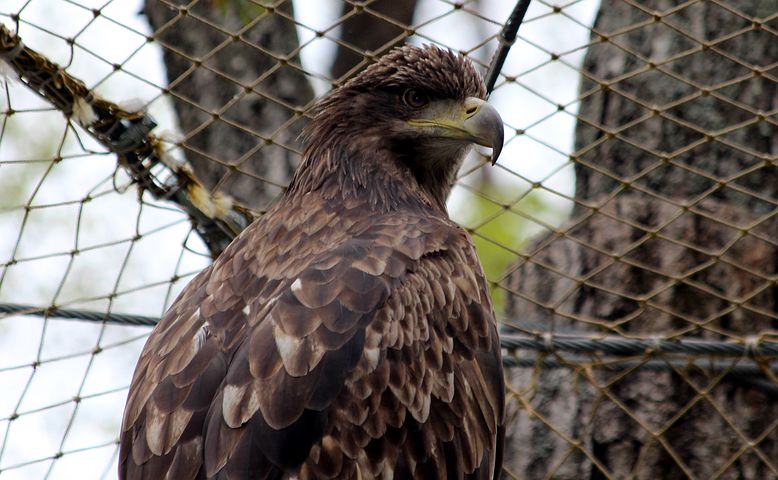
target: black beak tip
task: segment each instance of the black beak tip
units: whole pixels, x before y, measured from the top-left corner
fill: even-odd
[[[503,148],[504,136],[504,132],[501,124],[493,140],[492,147],[491,164],[493,167],[496,163],[500,155]]]
[[[498,159],[503,148],[504,136],[504,124],[497,110],[490,104],[480,99],[470,98],[465,101],[476,107],[475,111],[463,123],[464,130],[470,135],[469,139],[475,143],[492,148],[491,163],[493,166]]]

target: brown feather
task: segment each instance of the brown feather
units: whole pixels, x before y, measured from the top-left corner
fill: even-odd
[[[309,130],[309,140],[302,164],[283,199],[239,236],[212,265],[191,281],[149,337],[133,377],[122,426],[119,462],[121,479],[280,478],[285,475],[302,479],[411,478],[483,478],[500,475],[504,392],[497,328],[484,277],[470,238],[445,213],[445,198],[466,146],[435,172],[420,172],[425,159],[404,157],[398,150],[414,143],[396,140],[404,114],[397,94],[404,88],[425,88],[439,98],[484,97],[484,85],[470,63],[455,54],[431,47],[404,47],[388,55],[320,103]]]

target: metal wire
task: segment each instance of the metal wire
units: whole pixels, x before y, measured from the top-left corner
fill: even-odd
[[[7,303],[0,303],[0,314],[34,316],[48,318],[55,318],[95,322],[104,322],[109,324],[133,326],[148,326],[153,327],[159,320],[158,318],[146,316],[88,310],[73,309],[54,307],[43,308],[27,305]]]
[[[478,161],[458,173],[460,203],[478,204],[478,218],[458,218],[475,240],[499,309],[507,321],[502,333],[512,450],[523,453],[507,459],[503,478],[659,478],[665,474],[641,470],[656,458],[666,458],[667,476],[699,478],[778,478],[778,382],[775,302],[778,202],[774,189],[760,188],[754,177],[771,178],[777,160],[769,140],[778,127],[778,113],[768,97],[778,83],[772,46],[778,38],[778,12],[772,5],[748,12],[741,0],[684,1],[668,6],[641,0],[603,0],[597,23],[590,24],[595,13],[582,0],[498,2],[505,18],[491,18],[482,2],[430,0],[422,18],[407,26],[374,1],[345,1],[341,15],[314,25],[303,10],[286,8],[290,2],[144,2],[170,13],[151,28],[117,9],[125,2],[107,0],[97,9],[78,0],[46,2],[71,9],[56,22],[49,14],[35,15],[38,2],[22,2],[0,18],[20,35],[0,31],[0,74],[12,80],[3,85],[0,118],[0,187],[9,199],[0,206],[6,256],[0,260],[0,314],[4,352],[1,356],[0,473],[29,478],[73,478],[59,469],[103,448],[105,467],[97,474],[77,473],[82,478],[113,478],[116,426],[135,359],[156,317],[112,312],[133,311],[159,313],[168,307],[186,277],[203,268],[261,210],[250,211],[231,201],[230,178],[240,177],[260,189],[282,192],[287,179],[248,167],[270,147],[298,156],[297,131],[313,102],[290,86],[288,71],[333,86],[339,80],[306,67],[305,54],[323,43],[354,52],[361,59],[348,74],[355,73],[406,36],[455,48],[487,69],[486,81],[494,102],[505,101],[506,149],[498,168],[483,172]],[[370,51],[345,41],[337,33],[360,15],[394,27],[398,35]],[[177,131],[174,139],[152,130],[154,102],[188,107],[195,122],[185,128],[155,114],[162,126]],[[168,77],[155,80],[136,72],[141,53],[150,49],[162,56]],[[265,45],[258,31],[269,23],[299,31],[300,43]],[[679,172],[706,186],[684,197],[665,190],[660,178]],[[191,191],[197,160],[227,171],[204,190]],[[111,51],[94,33],[105,27],[137,44],[123,53]],[[125,88],[109,88],[118,76],[142,87],[142,108],[125,107]],[[199,140],[231,130],[241,131],[243,140],[204,148]],[[437,36],[436,24],[453,31],[472,22],[478,40]],[[586,175],[610,181],[599,198],[587,197]],[[191,43],[167,40],[167,32],[196,29],[202,37]],[[29,434],[49,437],[29,453],[17,451]],[[605,48],[612,62],[583,61],[583,54]],[[711,149],[729,152],[721,165],[706,165]],[[641,152],[641,161],[606,164],[624,153]],[[210,249],[188,239],[190,220]],[[687,131],[684,143],[667,142],[667,131]],[[507,259],[498,270],[486,264],[495,251]],[[185,89],[187,84],[224,94],[206,97]],[[231,68],[260,57],[268,61],[260,68]],[[100,415],[101,438],[83,426]],[[742,39],[764,51],[759,59],[750,58]],[[718,449],[711,459],[695,456],[710,443]],[[110,170],[100,178],[81,179],[104,165]],[[605,452],[615,445],[626,471]],[[721,126],[713,120],[722,113],[738,112]],[[697,432],[707,432],[703,442],[680,437]],[[633,109],[623,118],[610,116],[620,109]],[[702,103],[703,119],[689,114]],[[719,67],[693,65],[698,57]],[[95,310],[61,307],[98,304]],[[44,149],[40,137],[60,144]],[[245,118],[270,119],[259,127]],[[584,464],[585,472],[569,470],[571,464]],[[44,118],[63,127],[54,132]],[[672,88],[653,88],[671,80]],[[181,155],[165,157],[175,147]]]
[[[691,358],[679,359],[675,358],[651,359],[599,359],[595,362],[583,357],[558,359],[551,356],[503,356],[503,365],[508,368],[540,370],[575,370],[587,368],[611,372],[619,372],[645,370],[650,371],[692,371],[696,370],[714,373],[724,373],[727,380],[748,387],[759,390],[774,399],[778,397],[778,386],[764,377],[766,369],[750,360],[742,360],[734,365],[731,360]],[[778,366],[773,366],[769,371],[774,375],[778,375]]]
[[[595,338],[576,337],[568,334],[562,336],[549,333],[534,336],[512,333],[507,329],[501,335],[501,344],[503,348],[512,351],[524,349],[547,352],[559,351],[581,353],[601,352],[606,354],[626,356],[633,356],[637,354],[654,354],[665,353],[685,355],[698,359],[708,356],[732,356],[736,357],[778,355],[778,342],[770,342],[755,338],[746,343],[693,339],[632,339],[614,336]],[[155,326],[159,318],[138,315],[54,307],[45,308],[18,304],[0,303],[0,314],[13,314],[109,323],[119,325],[144,326]],[[504,358],[505,366],[520,366],[526,363],[516,364],[509,357]]]
[[[210,248],[214,259],[241,230],[250,224],[256,215],[226,195],[207,192],[188,164],[166,160],[165,147],[159,138],[150,132],[158,125],[144,110],[131,112],[114,103],[105,100],[87,88],[83,81],[74,77],[36,51],[24,45],[19,35],[14,34],[4,25],[0,23],[0,60],[13,68],[21,81],[65,114],[74,117],[79,124],[112,152],[117,154],[118,164],[126,169],[139,187],[149,192],[156,198],[172,201],[181,207],[189,216],[195,228]],[[168,170],[175,180],[174,184],[162,181],[151,170],[159,165]],[[220,209],[214,208],[214,204],[229,205]]]
[[[509,356],[504,358],[503,363],[507,368],[542,369],[572,369],[593,368],[616,372],[628,370],[643,369],[655,371],[670,370],[695,370],[714,372],[725,372],[733,378],[762,377],[766,370],[749,360],[741,360],[736,364],[732,360],[712,359],[692,359],[667,358],[659,359],[655,358],[647,359],[610,359],[593,362],[591,358],[581,357],[565,357],[561,359],[548,355],[542,356]],[[773,373],[778,374],[778,365],[770,369]],[[777,392],[778,387],[771,385]]]
[[[549,334],[531,337],[518,334],[502,333],[501,338],[502,347],[508,349],[525,349],[541,351],[565,351],[581,353],[602,352],[607,354],[631,356],[638,354],[666,353],[687,355],[698,358],[718,356],[778,355],[778,342],[765,342],[755,338],[747,343],[737,343],[730,341],[724,341],[704,340],[689,338],[669,340],[658,338],[649,340],[645,339],[634,339],[612,336],[597,338],[578,337],[566,335],[562,337]]]
[[[519,0],[504,25],[499,36],[500,43],[493,57],[484,79],[488,93],[492,92],[498,77],[502,69],[509,52],[515,41],[520,26],[529,7],[531,0]]]

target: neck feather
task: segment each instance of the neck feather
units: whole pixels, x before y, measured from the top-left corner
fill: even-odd
[[[435,171],[422,167],[413,168],[413,158],[403,158],[405,154],[398,154],[389,141],[376,132],[351,137],[334,134],[320,138],[310,137],[302,162],[289,186],[288,195],[301,195],[309,192],[320,191],[325,197],[362,198],[370,205],[381,211],[389,211],[407,207],[432,209],[447,216],[445,202],[452,184],[458,161],[450,162],[447,168]],[[429,167],[437,166],[430,163]]]

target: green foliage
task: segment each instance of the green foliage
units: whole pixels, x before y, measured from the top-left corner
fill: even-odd
[[[518,260],[518,253],[526,243],[541,227],[529,218],[539,218],[553,222],[552,218],[558,218],[562,215],[546,201],[538,191],[527,192],[527,187],[507,187],[486,181],[466,191],[467,198],[463,208],[454,213],[456,218],[471,234],[487,278],[490,283],[490,289],[495,308],[499,314],[503,304],[505,292],[499,285],[502,280],[509,265]]]
[[[0,208],[7,209],[24,205],[29,202],[30,196],[46,171],[50,169],[57,151],[57,138],[62,136],[57,130],[56,122],[46,121],[41,118],[36,118],[37,122],[24,122],[21,114],[7,115],[4,111],[0,116],[0,124],[3,134],[0,138],[5,142],[2,152],[4,157],[13,158],[22,158],[29,161],[10,164],[0,163]],[[35,127],[34,136],[28,133]]]
[[[213,0],[212,4],[213,4],[221,15],[226,17],[232,14],[236,15],[237,17],[243,25],[247,25],[256,18],[266,13],[266,8],[259,3],[243,0]]]

